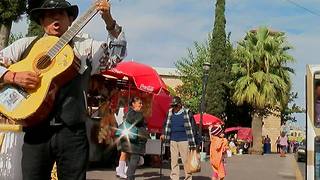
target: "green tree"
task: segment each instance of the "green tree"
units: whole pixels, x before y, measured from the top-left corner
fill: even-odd
[[[296,92],[290,92],[288,96],[289,96],[289,98],[287,104],[283,110],[281,112],[281,124],[282,124],[287,121],[288,121],[296,122],[297,121],[295,117],[294,116],[295,113],[304,113],[305,111],[305,109],[299,106],[295,103],[294,104],[294,100],[298,98],[298,93]]]
[[[23,38],[23,37],[22,33],[18,33],[20,34],[10,34],[9,40],[8,41],[8,45],[12,44],[13,42],[21,38]]]
[[[262,153],[262,119],[269,114],[278,110],[283,110],[287,104],[289,97],[288,95],[291,87],[291,83],[290,74],[295,72],[286,65],[294,61],[293,57],[289,55],[287,51],[291,49],[286,40],[285,34],[281,32],[270,32],[266,27],[262,27],[254,32],[248,32],[244,40],[239,42],[235,52],[236,63],[233,64],[232,68],[232,72],[235,78],[231,83],[234,88],[233,100],[238,105],[246,103],[250,105],[253,109],[251,113],[252,117],[253,144],[252,153]]]
[[[41,26],[39,25],[34,21],[30,19],[28,29],[27,35],[26,35],[27,37],[34,36],[40,36],[44,34],[44,32]],[[30,11],[35,8],[37,8],[41,6],[43,4],[44,0],[28,0],[28,14],[30,14]]]
[[[176,88],[177,93],[182,99],[187,107],[191,109],[194,112],[198,112],[201,98],[202,90],[202,82],[203,72],[202,67],[204,63],[208,56],[208,43],[202,43],[194,42],[195,52],[188,48],[188,53],[187,57],[182,58],[176,62],[176,66],[182,82],[182,85]]]
[[[33,36],[41,36],[45,33],[44,32],[41,26],[39,25],[35,22],[31,20],[29,21],[28,32],[26,36],[28,37]]]
[[[24,0],[1,0],[0,3],[0,49],[2,49],[8,45],[8,42],[13,21],[17,21],[25,11],[26,9],[26,1]]]
[[[229,82],[231,68],[230,57],[230,50],[228,50],[226,33],[225,28],[226,21],[224,11],[225,13],[225,0],[217,0],[216,2],[214,26],[212,34],[212,39],[209,43],[209,59],[207,59],[211,64],[208,81],[206,101],[206,112],[219,116],[223,118],[226,115],[224,114],[227,102],[226,103],[226,98],[228,95],[228,90],[226,82]]]

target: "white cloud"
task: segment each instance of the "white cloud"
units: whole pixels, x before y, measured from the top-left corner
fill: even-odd
[[[198,3],[195,1],[190,0],[181,2],[169,0],[161,1],[151,1],[141,0],[132,4],[128,1],[114,2],[112,12],[116,20],[124,27],[128,41],[128,58],[133,59],[151,65],[156,66],[173,67],[175,61],[186,55],[186,49],[192,47],[194,41],[202,41],[206,40],[208,34],[211,30],[213,22],[213,14],[211,17],[203,16],[205,9],[205,13],[213,13],[211,9],[208,5],[212,5],[209,1]],[[95,35],[96,38],[100,38],[106,35],[103,22],[97,17],[86,27],[84,31]],[[179,11],[174,11],[174,9],[179,9]],[[92,27],[102,27],[100,28],[90,28]],[[188,7],[183,8],[184,5]]]

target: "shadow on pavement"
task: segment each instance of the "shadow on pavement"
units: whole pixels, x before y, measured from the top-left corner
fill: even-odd
[[[159,179],[160,179],[160,175],[158,170],[157,172],[146,172],[141,174],[137,174],[136,177],[147,177],[148,180]]]
[[[145,180],[160,180],[160,177],[159,172],[145,172],[147,173],[138,174],[137,173],[136,178],[140,177],[144,177]],[[193,179],[200,180],[211,180],[211,178],[202,176],[192,176]],[[162,175],[161,180],[168,180],[171,178],[168,176],[163,176]]]
[[[200,180],[211,180],[211,178],[202,176],[192,176],[193,179]]]

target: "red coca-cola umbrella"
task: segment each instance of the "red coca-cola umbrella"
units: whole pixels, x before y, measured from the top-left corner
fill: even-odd
[[[203,114],[202,125],[204,126],[208,126],[212,124],[217,125],[215,124],[219,124],[221,125],[225,123],[220,119],[219,118],[214,116],[210,114],[205,113]],[[195,113],[194,118],[197,124],[200,124],[200,114],[196,114]]]
[[[167,86],[166,85],[161,78],[157,72],[150,66],[136,62],[130,61],[124,61],[120,63],[116,66],[116,67],[106,71],[101,74],[112,76],[115,77],[119,79],[128,78],[128,79],[133,81],[136,86],[136,88],[142,91],[150,93],[159,94],[162,90],[168,92]]]
[[[152,114],[150,118],[148,118],[148,128],[149,132],[154,133],[162,133],[163,124],[166,119],[166,116],[168,111],[170,107],[170,104],[172,100],[172,97],[166,93],[162,92],[161,93],[157,95],[153,95],[152,106]]]
[[[238,139],[250,141],[252,141],[252,132],[251,128],[245,127],[231,127],[226,129],[225,128],[225,133],[228,133],[233,131],[237,131],[237,135]]]

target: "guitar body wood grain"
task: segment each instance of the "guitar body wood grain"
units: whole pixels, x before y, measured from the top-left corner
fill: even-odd
[[[40,66],[44,63],[43,61],[49,59],[43,58],[52,47],[58,42],[59,38],[52,36],[47,36],[38,40],[34,45],[26,58],[10,66],[8,69],[15,72],[28,71],[36,72],[40,74],[41,80],[39,87],[34,90],[24,90],[27,95],[14,106],[9,108],[0,103],[0,112],[9,118],[16,121],[16,122],[25,126],[32,126],[41,122],[48,116],[53,106],[56,93],[60,87],[77,75],[79,66],[79,62],[75,57],[71,46],[67,45],[50,61],[44,66]]]

